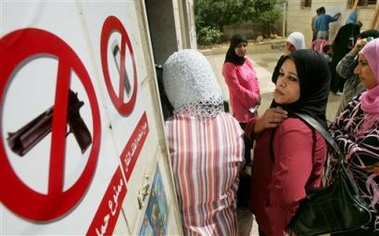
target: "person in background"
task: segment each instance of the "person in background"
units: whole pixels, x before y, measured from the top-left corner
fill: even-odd
[[[320,8],[317,8],[316,11],[316,15],[312,17],[311,23],[312,33],[312,42],[316,40],[317,38],[316,22],[317,17],[320,15]]]
[[[339,29],[336,35],[332,44],[333,50],[333,56],[331,64],[331,71],[332,75],[331,86],[331,90],[334,94],[338,95],[342,95],[345,80],[336,72],[336,67],[340,60],[354,47],[357,36],[360,32],[360,27],[356,24],[357,20],[357,14],[355,11],[351,11],[349,14],[345,24]]]
[[[239,174],[243,161],[243,132],[237,120],[230,114],[223,111],[223,101],[221,89],[209,61],[198,50],[186,49],[172,54],[163,65],[163,73],[162,77],[164,90],[174,109],[173,116],[165,120],[165,131],[175,184],[185,235],[229,235],[234,236],[238,235],[238,231],[236,215],[236,195],[239,179]]]
[[[330,63],[331,65],[333,53],[332,46],[331,44],[325,44],[322,49],[322,53],[330,66]]]
[[[341,15],[340,11],[333,16],[326,14],[326,11],[324,7],[320,7],[320,15],[317,17],[315,25],[316,25],[317,34],[317,38],[321,38],[324,39],[329,40],[329,24],[338,20]]]
[[[323,55],[311,49],[299,49],[286,56],[280,70],[279,76],[275,79],[276,85],[273,101],[270,108],[265,111],[263,115],[252,120],[245,128],[245,135],[255,140],[254,155],[252,170],[251,211],[255,216],[261,236],[282,236],[289,232],[288,225],[294,215],[302,200],[306,197],[306,190],[310,188],[319,188],[322,184],[323,173],[327,151],[327,144],[322,135],[309,126],[306,122],[296,116],[295,112],[310,115],[326,128],[326,109],[330,83],[330,71]]]
[[[378,148],[379,146],[379,69],[378,65],[379,57],[379,38],[376,38],[366,44],[358,54],[359,55],[358,64],[354,71],[358,76],[365,89],[360,95],[354,97],[334,120],[329,127],[329,131],[336,142],[347,164],[348,171],[357,184],[359,192],[366,201],[372,214],[372,220],[368,225],[353,231],[331,235],[347,236],[353,236],[379,235],[379,156]],[[333,163],[335,163],[337,158],[332,153],[331,163],[332,169],[331,173],[333,174]]]
[[[363,23],[362,22],[358,20],[356,24],[357,24],[360,30],[361,30],[362,26],[363,28]]]
[[[239,122],[243,130],[246,123],[253,119],[257,113],[257,109],[260,104],[261,99],[259,81],[251,60],[246,56],[248,43],[245,35],[239,34],[234,34],[230,41],[230,45],[226,54],[222,70],[222,74],[228,87],[229,93],[229,99],[233,115]],[[245,157],[246,165],[250,166],[251,162],[251,151],[253,144],[250,140],[245,139]]]
[[[312,49],[321,53],[323,52],[323,47],[326,45],[331,45],[331,43],[327,40],[325,39],[319,38],[315,40],[314,40],[311,45],[311,49]]]
[[[225,58],[222,69],[222,74],[229,90],[229,99],[233,116],[238,120],[241,128],[244,129],[245,125],[257,115],[257,111],[261,101],[259,81],[251,60],[246,56],[248,43],[246,36],[242,34],[236,34],[231,37],[229,48],[225,56]],[[240,180],[237,193],[237,215],[240,228],[249,228],[248,225],[252,225],[253,219],[251,214],[248,209],[250,188],[251,184],[251,176],[250,169],[252,158],[251,154],[254,143],[251,140],[244,136],[244,160],[245,162],[240,173]]]
[[[271,80],[275,83],[277,76],[278,78],[280,68],[283,62],[287,55],[291,54],[290,53],[300,49],[306,49],[306,46],[304,37],[303,33],[299,32],[293,32],[287,37],[284,49],[284,54],[281,55],[274,69]]]
[[[356,42],[354,47],[350,51],[350,52],[345,55],[336,66],[336,71],[345,81],[343,91],[344,91],[341,98],[339,106],[337,110],[336,115],[338,115],[345,107],[350,100],[355,96],[359,94],[365,90],[365,89],[359,79],[358,75],[353,72],[358,63],[358,59],[357,57],[358,53],[363,46],[369,41],[374,38],[379,38],[379,31],[373,29],[371,30],[364,31],[357,36]]]

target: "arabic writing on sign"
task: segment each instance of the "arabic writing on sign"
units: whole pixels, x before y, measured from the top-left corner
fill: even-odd
[[[110,217],[114,217],[115,216],[118,209],[119,201],[119,196],[122,191],[124,184],[123,180],[121,179],[120,178],[119,183],[117,186],[113,186],[114,193],[113,194],[113,199],[108,201],[108,205],[110,214],[106,214],[103,219],[103,224],[101,225],[101,229],[100,231],[97,227],[96,230],[96,234],[99,236],[105,235],[107,231],[108,223],[110,219]]]
[[[148,127],[146,121],[138,131],[138,135],[137,136],[133,141],[130,149],[126,155],[124,159],[125,167],[125,172],[128,172],[128,169],[131,161],[135,155],[136,153],[137,148],[141,145],[143,145],[143,143],[141,143],[141,139],[146,136],[147,131]]]

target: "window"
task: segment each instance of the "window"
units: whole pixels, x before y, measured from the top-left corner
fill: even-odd
[[[358,2],[357,7],[361,7],[366,8],[366,7],[371,8],[375,8],[377,1],[378,0],[357,0]],[[354,3],[354,0],[348,0],[348,8],[352,8]]]
[[[301,3],[301,8],[311,8],[312,2],[312,0],[302,0]]]

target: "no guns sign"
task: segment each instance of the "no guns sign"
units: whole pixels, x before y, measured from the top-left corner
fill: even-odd
[[[159,164],[165,185],[170,186],[170,171],[164,171],[166,148],[162,142],[163,132],[155,78],[151,52],[148,46],[149,40],[145,26],[140,24],[144,18],[144,10],[138,2],[125,0],[109,2],[87,1],[31,1],[27,3],[16,1],[0,1],[3,22],[0,39],[0,128],[0,235],[91,235],[134,234],[139,231],[148,201],[152,177]]]
[[[47,57],[57,61],[57,65],[55,95],[51,105],[37,117],[31,117],[27,124],[20,124],[19,130],[11,130],[7,127],[1,126],[2,133],[8,132],[9,136],[0,143],[0,200],[11,211],[24,218],[35,221],[50,221],[63,216],[75,207],[85,194],[89,187],[96,168],[99,152],[101,135],[100,114],[96,96],[91,80],[83,64],[73,50],[65,42],[55,35],[44,30],[33,28],[25,28],[10,33],[1,38],[0,51],[0,62],[2,66],[0,73],[0,93],[2,121],[9,86],[17,76],[17,72],[32,61],[41,58]],[[17,164],[25,160],[27,153],[37,145],[45,136],[51,134],[50,150],[45,150],[49,154],[48,162],[40,164],[48,169],[31,171],[47,171],[46,192],[40,192],[22,180],[17,171]],[[65,163],[67,158],[66,141],[68,133],[73,133],[82,153],[88,152],[88,158],[78,178],[69,186],[65,186]],[[71,90],[71,82],[72,73],[76,75],[82,84],[88,98],[89,103],[85,104],[78,99],[78,94]],[[84,106],[90,106],[93,127],[87,127],[86,122],[80,117],[80,109]],[[10,150],[22,157],[18,162],[11,161]]]

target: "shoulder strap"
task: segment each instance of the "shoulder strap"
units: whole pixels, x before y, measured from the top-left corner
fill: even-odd
[[[293,113],[297,116],[306,122],[312,127],[318,131],[325,139],[337,154],[339,159],[342,158],[342,154],[339,149],[337,144],[332,137],[328,131],[316,120],[310,116],[306,114],[297,113]]]

